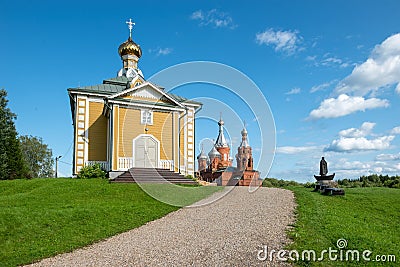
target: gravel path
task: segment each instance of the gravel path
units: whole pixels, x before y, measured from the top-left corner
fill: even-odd
[[[78,250],[43,260],[30,266],[174,266],[285,266],[283,262],[260,261],[257,257],[258,251],[262,249],[262,245],[268,245],[268,249],[280,249],[289,242],[285,234],[288,225],[294,222],[294,215],[295,203],[293,193],[287,190],[271,188],[260,188],[254,193],[248,193],[248,187],[235,187],[231,192],[219,200],[211,204],[194,208],[183,208],[160,219],[148,223],[140,227]],[[220,193],[216,193],[210,198],[216,198]]]

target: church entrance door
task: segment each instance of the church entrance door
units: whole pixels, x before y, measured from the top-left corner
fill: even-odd
[[[134,164],[135,167],[148,168],[158,168],[158,140],[151,135],[141,135],[133,140]]]

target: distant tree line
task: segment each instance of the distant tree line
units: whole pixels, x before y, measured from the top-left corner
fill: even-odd
[[[347,179],[339,180],[337,181],[340,187],[383,187],[396,188],[400,188],[400,176],[391,176],[385,175],[371,174],[373,175],[363,176],[359,177],[361,178],[355,179]]]
[[[395,176],[372,174],[373,175],[363,176],[357,179],[344,179],[335,181],[338,187],[345,187],[349,188],[354,187],[381,187],[396,188],[400,188],[400,176],[397,175]],[[282,188],[290,186],[302,186],[312,188],[315,186],[315,183],[308,182],[306,183],[300,183],[295,181],[291,181],[273,178],[265,178],[263,181],[263,187],[273,187]]]
[[[290,186],[297,186],[304,185],[295,181],[289,181],[280,179],[272,178],[264,178],[262,186],[265,187],[276,187],[280,188]]]
[[[0,180],[27,178],[44,177],[50,177],[54,176],[53,167],[54,162],[51,149],[45,144],[43,144],[42,139],[38,137],[28,136],[18,136],[15,126],[16,115],[8,107],[7,93],[5,89],[0,89]]]

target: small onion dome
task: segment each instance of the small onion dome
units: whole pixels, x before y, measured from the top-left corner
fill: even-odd
[[[221,158],[221,155],[217,150],[215,146],[214,145],[212,149],[208,154],[208,155],[210,159],[217,158],[215,157]]]
[[[242,135],[248,134],[247,130],[248,129],[244,128],[243,129],[241,132]]]
[[[128,40],[123,43],[119,46],[118,51],[119,54],[122,58],[124,55],[134,55],[140,58],[142,54],[142,51],[139,45],[132,41],[131,37],[129,37]]]
[[[205,154],[203,150],[201,152],[197,157],[198,160],[207,160],[208,158],[206,154]]]

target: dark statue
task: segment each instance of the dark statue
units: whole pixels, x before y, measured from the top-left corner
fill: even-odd
[[[334,178],[335,174],[335,173],[328,175],[328,170],[327,163],[324,158],[323,156],[320,162],[320,171],[318,176],[316,175],[314,175],[317,181],[324,180],[332,180]]]
[[[332,180],[334,179],[335,175],[335,173],[331,174],[328,174],[328,167],[324,157],[320,160],[320,166],[319,175],[314,175],[314,176],[317,181],[315,185],[314,192],[318,191],[326,195],[344,195],[345,193],[343,189],[337,188],[335,184]]]
[[[319,174],[322,176],[328,175],[327,174],[328,172],[327,163],[324,158],[323,156],[320,162],[320,170]]]

